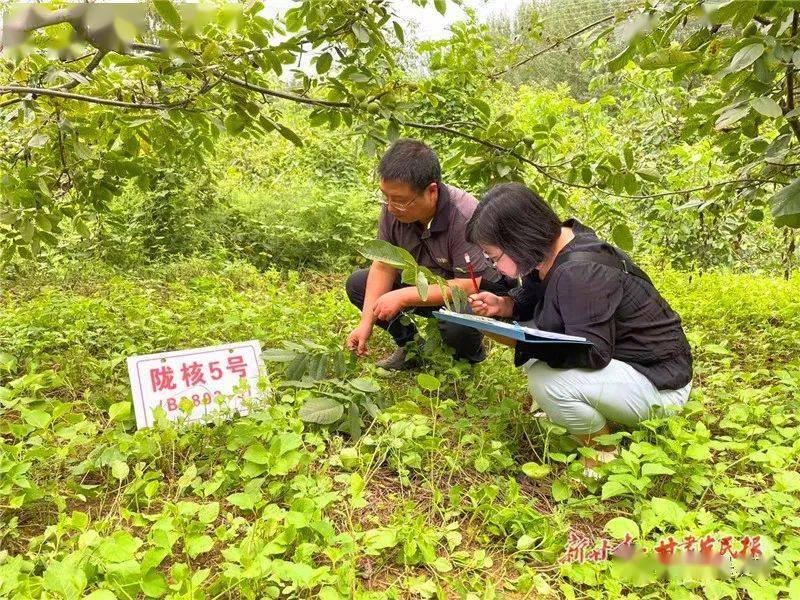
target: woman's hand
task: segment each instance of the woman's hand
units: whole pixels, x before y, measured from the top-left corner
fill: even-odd
[[[480,316],[493,317],[511,317],[513,313],[513,300],[508,297],[501,297],[488,292],[482,292],[468,296],[473,313]]]

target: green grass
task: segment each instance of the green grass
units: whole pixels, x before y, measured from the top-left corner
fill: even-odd
[[[523,377],[511,364],[511,353],[494,346],[487,361],[472,371],[433,349],[427,377],[378,372],[369,360],[337,362],[336,373],[308,382],[309,389],[286,384],[282,365],[271,364],[262,404],[247,418],[178,430],[168,427],[135,432],[124,359],[128,355],[258,338],[266,348],[310,339],[315,345],[294,366],[307,374],[318,360],[332,365],[357,314],[342,292],[344,274],[259,272],[247,264],[192,260],[129,274],[93,263],[6,280],[0,293],[0,588],[0,597],[96,598],[443,597],[647,597],[772,598],[800,593],[800,479],[798,475],[800,282],[748,275],[657,273],[659,285],[682,316],[695,352],[697,374],[691,400],[679,417],[646,422],[633,431],[616,433],[622,456],[606,467],[607,480],[586,487],[574,481],[579,451],[561,429],[533,416]],[[614,563],[557,565],[571,528],[593,537],[618,535],[629,523],[633,521],[647,545],[669,535],[758,534],[773,562],[769,575],[691,582],[646,576],[644,566],[632,575]],[[310,398],[339,390],[359,409],[360,438],[301,420],[297,412]],[[383,332],[375,334],[373,357],[390,348]],[[362,410],[373,402],[383,408],[374,420]]]

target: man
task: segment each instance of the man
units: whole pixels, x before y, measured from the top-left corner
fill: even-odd
[[[418,264],[447,279],[449,285],[462,288],[468,295],[474,292],[472,281],[468,276],[464,254],[469,253],[477,280],[498,281],[501,277],[486,261],[479,247],[466,241],[466,225],[477,205],[476,199],[464,191],[441,182],[441,167],[437,156],[428,146],[418,140],[402,139],[395,142],[380,160],[378,171],[383,198],[378,237],[410,252]],[[414,324],[403,324],[400,317],[403,311],[428,316],[444,303],[439,286],[430,286],[427,301],[421,299],[415,286],[402,285],[400,270],[380,261],[374,261],[370,268],[354,272],[347,280],[346,289],[349,299],[362,313],[360,323],[348,336],[346,345],[360,357],[366,354],[368,341],[375,325],[385,329],[394,339],[398,346],[394,353],[376,364],[386,369],[403,370],[417,366],[415,361],[407,359],[406,346],[417,334]],[[485,358],[482,333],[475,329],[438,321],[443,341],[454,349],[456,357],[476,364]]]

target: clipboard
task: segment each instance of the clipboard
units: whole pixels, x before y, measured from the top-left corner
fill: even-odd
[[[469,314],[458,313],[442,309],[433,312],[434,317],[440,320],[454,323],[530,344],[545,345],[591,346],[593,343],[582,337],[551,332],[530,327],[515,322],[509,323],[492,318]]]

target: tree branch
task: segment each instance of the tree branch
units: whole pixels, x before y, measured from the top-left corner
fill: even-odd
[[[275,97],[300,103],[315,106],[334,108],[349,108],[349,104],[342,102],[335,102],[318,99],[314,99],[289,93],[271,89],[251,83],[216,70],[210,71],[220,79],[225,81],[233,85],[268,96]],[[158,53],[166,50],[163,46],[135,43],[130,45],[130,50]]]
[[[538,172],[553,182],[572,187],[590,190],[596,187],[582,184],[569,183],[551,174],[541,165],[533,161],[521,154],[509,148],[484,139],[443,125],[432,125],[415,122],[398,121],[402,125],[413,128],[446,133],[472,141],[505,154],[512,156],[521,162],[531,165]]]
[[[86,58],[89,56],[93,56],[90,62],[82,72],[83,75],[88,75],[98,66],[107,53],[107,51],[101,50],[98,49],[93,55],[87,55],[80,58]],[[80,80],[74,79],[73,80],[61,86],[51,89],[64,91],[71,90],[80,84]],[[17,103],[22,102],[22,98],[15,98],[10,100],[0,103],[0,109]]]
[[[218,71],[211,71],[214,75],[227,82],[240,87],[266,95],[304,104],[315,106],[333,108],[350,108],[350,104],[343,102],[336,102],[299,96],[291,93],[274,90],[250,83]]]
[[[80,101],[123,108],[154,110],[161,110],[179,107],[189,102],[187,100],[175,103],[167,104],[138,103],[128,102],[72,93],[56,89],[30,87],[22,86],[0,86],[0,95],[7,94],[27,95],[27,94],[48,96]]]
[[[758,184],[777,183],[773,180],[751,179],[739,179],[722,181],[692,188],[648,194],[633,195],[616,193],[605,190],[595,185],[588,185],[568,182],[549,173],[544,166],[533,161],[513,150],[503,146],[464,132],[442,125],[403,121],[398,121],[402,126],[431,131],[436,131],[460,137],[477,143],[514,157],[521,162],[531,165],[535,170],[551,181],[569,187],[589,190],[610,196],[628,199],[647,199],[677,195],[682,195],[694,192],[710,190],[714,188],[737,184]]]
[[[595,27],[608,21],[613,20],[617,16],[612,14],[602,18],[564,37],[557,40],[550,45],[519,61],[504,69],[495,72],[490,75],[490,79],[494,79],[531,61],[539,56],[552,50],[569,40],[580,35],[585,32]],[[629,8],[624,14],[632,12]]]
[[[786,70],[786,113],[790,112],[795,108],[794,91],[794,74],[795,68],[794,64],[790,60]],[[788,120],[797,140],[800,141],[800,123],[796,117],[790,117]],[[794,9],[793,13],[791,31],[791,39],[795,40],[798,30],[798,11]]]

